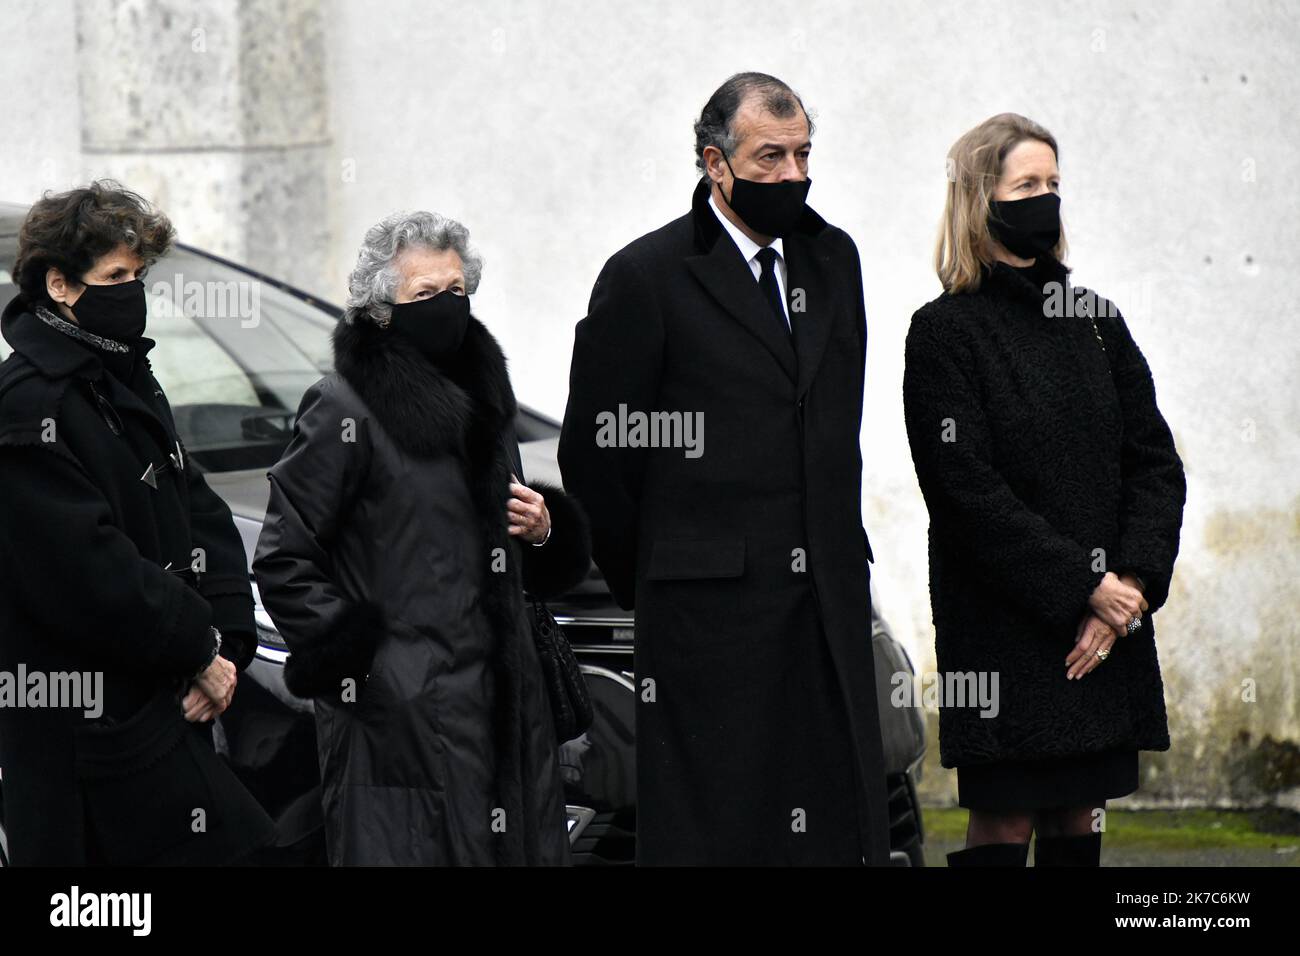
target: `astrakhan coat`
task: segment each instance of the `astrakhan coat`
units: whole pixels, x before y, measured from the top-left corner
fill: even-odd
[[[1158,407],[1151,371],[1115,305],[1082,288],[1065,296],[1070,282],[1063,268],[1044,257],[1032,279],[998,262],[975,292],[942,295],[915,312],[907,337],[903,392],[906,424],[918,481],[929,510],[930,590],[940,674],[998,675],[998,713],[987,717],[978,705],[943,706],[940,711],[940,763],[950,767],[1121,750],[1166,750],[1170,745],[1153,618],[1169,596],[1186,492],[1184,471],[1170,430]],[[1067,680],[1065,663],[1090,596],[1106,571],[1135,573],[1145,584],[1149,609],[1138,632],[1119,637],[1108,659],[1080,680]],[[1060,287],[1055,306],[1043,294],[1045,282]]]

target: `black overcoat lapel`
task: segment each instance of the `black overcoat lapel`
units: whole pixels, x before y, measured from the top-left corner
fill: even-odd
[[[802,398],[810,387],[826,348],[836,311],[841,306],[839,292],[845,284],[829,273],[831,258],[818,238],[802,233],[793,233],[783,243],[787,267],[790,313],[797,356],[797,395]]]
[[[793,343],[775,320],[752,273],[735,245],[726,234],[708,202],[710,180],[705,176],[697,187],[693,198],[692,211],[695,225],[697,254],[686,258],[687,266],[715,300],[735,319],[766,346],[792,381],[797,379],[797,367]]]
[[[799,397],[807,393],[826,349],[836,309],[840,306],[838,291],[842,284],[828,272],[832,259],[819,236],[827,224],[813,209],[807,207],[797,227],[782,241],[787,267],[787,302],[790,310],[793,341],[774,319],[758,285],[734,243],[730,241],[708,202],[711,181],[706,177],[701,179],[692,198],[692,214],[695,236],[695,253],[685,259],[692,273],[724,309],[765,345],[792,381],[796,382]]]

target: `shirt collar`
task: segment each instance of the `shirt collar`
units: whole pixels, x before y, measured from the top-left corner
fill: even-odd
[[[754,257],[763,247],[756,243],[720,211],[711,193],[708,200],[710,206],[724,228],[734,241],[746,263],[752,261]],[[778,259],[784,260],[782,237],[775,237],[768,247],[773,249],[777,254]]]

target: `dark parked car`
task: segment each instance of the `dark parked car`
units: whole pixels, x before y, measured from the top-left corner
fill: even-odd
[[[330,334],[340,310],[274,278],[183,245],[152,267],[145,279],[150,301],[149,336],[158,341],[149,358],[169,397],[190,458],[231,507],[251,561],[269,495],[265,473],[287,447],[301,393],[331,367]],[[621,864],[634,860],[636,803],[633,660],[633,614],[615,606],[599,572],[594,567],[586,582],[550,606],[567,633],[588,678],[597,717],[590,731],[560,747],[574,858],[580,864]],[[312,703],[289,695],[281,676],[287,649],[259,602],[257,609],[260,646],[231,707],[216,724],[217,743],[248,787],[279,822],[281,838],[268,863],[324,863],[324,849]],[[890,675],[914,672],[910,660],[877,613],[872,632],[888,777],[893,858],[897,865],[923,865],[921,812],[915,791],[924,750],[924,723],[920,709],[890,707]],[[560,484],[556,453],[559,423],[522,405],[517,425],[526,477]],[[16,233],[27,208],[0,203],[0,306],[16,294],[9,271],[16,252]],[[0,866],[8,860],[3,822],[3,790],[0,786]],[[0,358],[8,356],[8,345],[0,339]]]

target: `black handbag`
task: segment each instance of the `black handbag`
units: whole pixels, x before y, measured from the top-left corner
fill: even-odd
[[[590,727],[593,720],[593,711],[587,686],[579,664],[563,631],[543,601],[533,599],[531,603],[531,629],[551,707],[557,742],[563,743],[578,737]]]
[[[562,744],[579,736],[589,728],[593,720],[593,711],[587,686],[579,664],[563,631],[543,601],[531,598],[530,625],[552,713],[557,742]],[[510,442],[502,435],[501,448],[516,474],[522,473],[522,462],[509,450],[514,438],[512,429]]]

